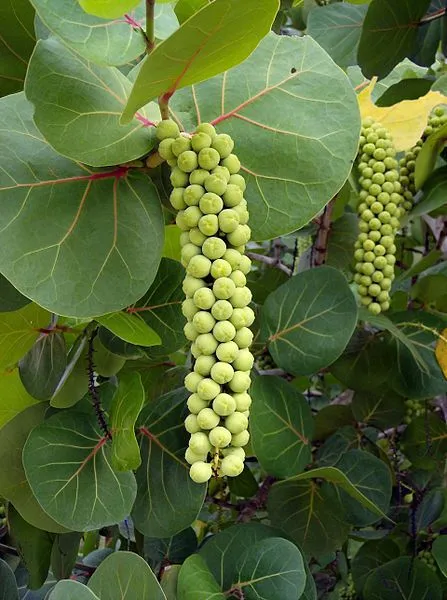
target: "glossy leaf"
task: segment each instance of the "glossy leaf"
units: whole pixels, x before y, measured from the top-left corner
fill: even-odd
[[[248,600],[261,600],[265,598],[272,600],[282,600],[286,598],[301,598],[306,582],[306,574],[302,556],[297,547],[291,542],[282,538],[270,538],[261,541],[245,551],[239,558],[237,567],[238,573],[238,579],[234,583],[234,587],[239,588]]]
[[[433,556],[435,559],[439,569],[446,578],[447,576],[447,536],[440,536],[433,542],[432,551]]]
[[[129,12],[139,4],[140,0],[78,0],[83,10],[98,17],[112,19],[117,18]]]
[[[102,600],[145,600],[167,600],[156,578],[145,561],[135,553],[127,552],[114,552],[103,561],[89,580],[88,587]]]
[[[317,215],[340,189],[349,175],[358,147],[359,129],[360,123],[357,99],[345,75],[311,37],[296,37],[280,36],[270,33],[244,63],[220,76],[175,94],[171,101],[172,111],[186,130],[192,130],[199,121],[211,121],[218,126],[219,132],[230,134],[237,143],[235,150],[241,161],[243,174],[248,184],[246,195],[250,210],[250,224],[255,240],[270,239],[301,228]]]
[[[221,591],[220,587],[207,567],[205,562],[200,555],[195,554],[186,559],[181,568],[179,574],[177,586],[177,594],[178,600],[225,600],[226,596]]]
[[[34,496],[26,479],[22,461],[22,454],[24,445],[31,431],[43,421],[46,408],[44,404],[37,404],[26,409],[0,429],[0,460],[2,465],[2,476],[0,480],[0,496],[9,500],[25,521],[37,528],[41,528],[47,531],[57,533],[67,531],[54,521],[44,512]]]
[[[9,422],[28,408],[39,401],[29,395],[21,382],[18,370],[15,369],[10,371],[5,371],[0,374],[1,397],[0,412],[0,430]]]
[[[81,336],[73,345],[67,357],[67,366],[50,401],[51,406],[58,408],[68,408],[75,405],[85,394],[88,388],[89,379],[86,367],[87,361],[87,357],[85,349],[87,341],[85,336]]]
[[[51,571],[57,580],[68,579],[71,575],[79,554],[81,540],[82,534],[74,532],[64,534],[55,536],[51,557]]]
[[[143,346],[161,345],[161,341],[159,337],[144,321],[138,314],[130,314],[123,312],[118,312],[96,318],[97,322],[122,339],[132,344]]]
[[[153,147],[155,142],[153,133],[144,108],[126,127],[119,124],[120,113],[131,88],[131,84],[118,69],[111,67],[101,67],[88,62],[54,38],[38,41],[28,71],[25,90],[27,98],[34,106],[34,122],[41,133],[52,147],[59,153],[71,159],[96,167],[126,163],[147,154]]]
[[[194,483],[189,476],[189,466],[184,462],[183,455],[188,443],[188,435],[183,425],[187,393],[183,388],[169,393],[148,405],[142,412],[139,420],[140,446],[142,464],[136,473],[138,492],[132,514],[135,526],[140,532],[149,537],[158,537],[163,538],[172,536],[188,527],[196,518],[202,506],[206,491],[206,486]]]
[[[305,553],[318,557],[333,551],[342,545],[347,538],[350,527],[343,519],[343,510],[337,499],[328,487],[320,487],[312,481],[299,481],[295,478],[274,484],[270,492],[267,506],[270,519],[273,525],[282,529],[298,543]]]
[[[7,563],[0,558],[0,596],[1,600],[19,600],[19,598],[16,581],[13,572]]]
[[[288,383],[279,377],[265,376],[255,378],[251,391],[253,402],[250,418],[250,428],[254,452],[264,470],[274,476],[282,478],[294,476],[302,472],[311,459],[311,441],[313,434],[313,420],[311,411],[305,398]]]
[[[415,100],[427,94],[432,87],[433,82],[428,79],[407,78],[389,87],[377,101],[377,106],[391,106],[405,100]]]
[[[20,91],[23,87],[29,58],[35,45],[34,20],[34,11],[28,0],[4,0],[0,6],[0,21],[2,25],[2,30],[0,42],[0,97]]]
[[[445,502],[443,490],[433,489],[425,493],[420,504],[418,505],[414,516],[414,526],[417,532],[421,532],[425,530],[435,521],[439,518],[443,510]],[[413,526],[413,524],[410,524],[409,529],[410,533]]]
[[[92,530],[118,522],[128,516],[135,498],[136,488],[134,476],[131,472],[115,473],[111,466],[111,445],[99,430],[95,415],[71,410],[61,412],[52,416],[32,431],[24,447],[23,461],[27,479],[37,500],[53,519],[70,529],[81,531]]]
[[[8,520],[12,538],[19,553],[29,573],[29,580],[28,584],[29,588],[37,590],[42,587],[46,580],[50,566],[52,548],[55,535],[34,527],[25,521],[13,507],[10,507],[8,511]]]
[[[250,55],[270,29],[279,6],[278,0],[246,0],[242,3],[235,0],[217,0],[206,6],[183,24],[173,35],[145,58],[139,71],[133,88],[123,113],[123,122],[129,122],[137,110],[147,103],[163,94],[171,95],[178,89],[212,77],[240,63]],[[250,28],[245,27],[250,22]]]
[[[97,596],[83,584],[77,581],[71,580],[65,580],[57,583],[55,587],[51,592],[48,600],[100,600]]]
[[[447,452],[447,427],[446,423],[433,413],[429,412],[426,416],[424,415],[413,420],[403,433],[402,440],[405,455],[409,458],[415,468],[430,469],[437,468],[444,459]]]
[[[181,253],[181,249],[180,240],[181,230],[175,225],[166,225],[165,228],[165,241],[162,255],[164,257],[179,261],[180,263]]]
[[[0,313],[0,369],[13,365],[25,355],[33,346],[40,334],[39,329],[48,327],[50,320],[50,314],[39,306],[35,304],[29,304],[14,312]]]
[[[398,545],[390,539],[387,538],[383,540],[371,540],[363,544],[352,560],[352,574],[356,592],[361,593],[368,577],[376,568],[400,556],[400,550]]]
[[[182,281],[184,277],[184,268],[176,261],[166,258],[162,258],[155,280],[147,292],[128,312],[134,311],[158,334],[162,341],[162,346],[150,348],[146,353],[149,357],[165,356],[181,348],[186,342],[183,331],[185,320],[181,311],[181,304],[184,298],[182,287]]]
[[[423,563],[408,556],[402,556],[375,569],[367,579],[363,591],[364,600],[396,600],[400,598],[404,600],[441,600],[442,596],[441,584],[437,576]]]
[[[209,0],[178,0],[175,6],[175,12],[180,24],[181,24],[188,19],[198,11],[209,3]]]
[[[435,167],[439,154],[446,144],[447,138],[447,126],[444,125],[430,135],[423,145],[416,159],[415,172],[415,184],[417,190],[421,189],[433,171]]]
[[[394,66],[411,53],[417,32],[416,25],[427,11],[431,0],[422,0],[416,3],[409,0],[374,0],[369,7],[364,23],[358,51],[358,60],[364,74],[369,78],[375,76],[384,77],[391,71]]]
[[[337,359],[345,348],[354,330],[357,320],[357,306],[353,295],[343,275],[329,267],[320,267],[296,275],[269,296],[263,307],[261,326],[261,337],[269,341],[269,350],[276,364],[290,373],[297,375],[311,374],[327,366]]]
[[[94,368],[95,372],[104,377],[111,377],[119,373],[126,363],[126,359],[109,351],[109,350],[102,345],[97,337],[94,342]]]
[[[0,312],[13,312],[18,310],[29,304],[31,300],[22,295],[4,276],[0,275]]]
[[[357,64],[357,51],[363,24],[368,6],[355,6],[349,3],[338,5],[333,5],[317,7],[310,11],[307,23],[307,33],[315,39],[328,53],[337,64],[343,68]]]
[[[404,399],[399,395],[388,389],[383,389],[376,392],[357,392],[354,396],[351,405],[353,414],[356,420],[380,429],[384,429],[398,426],[402,421],[405,415],[406,409]]]
[[[145,395],[140,376],[138,373],[120,374],[118,388],[113,400],[110,418],[110,425],[112,432],[112,467],[117,471],[127,471],[136,469],[141,465],[141,460],[139,448],[135,433],[135,424],[145,402]]]
[[[21,380],[25,388],[30,395],[39,400],[47,400],[51,398],[57,387],[66,367],[67,362],[66,351],[66,345],[64,336],[60,333],[53,332],[53,333],[42,335],[40,338],[28,352],[19,362],[19,371]]]
[[[58,314],[82,317],[93,317],[122,309],[141,297],[150,285],[158,267],[162,246],[163,228],[161,210],[155,188],[146,177],[120,169],[106,173],[95,173],[56,154],[42,138],[33,124],[31,106],[21,94],[0,100],[0,157],[3,167],[0,177],[0,199],[2,207],[0,221],[0,270],[23,293]],[[35,222],[43,224],[36,229]]]
[[[228,479],[228,486],[231,494],[245,498],[251,498],[259,490],[259,485],[252,471],[246,463],[244,469],[240,475]]]

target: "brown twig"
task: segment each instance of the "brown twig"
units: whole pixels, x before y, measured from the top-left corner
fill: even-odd
[[[249,522],[251,519],[258,510],[265,508],[270,489],[275,482],[277,478],[268,475],[260,487],[255,497],[244,503],[243,504],[236,522]]]
[[[253,260],[259,262],[261,262],[267,265],[278,269],[290,276],[292,275],[292,270],[281,262],[281,260],[276,257],[271,257],[264,255],[259,254],[252,252],[246,252],[247,256]]]
[[[332,215],[335,202],[335,198],[334,197],[325,208],[319,223],[319,227],[317,237],[314,246],[313,266],[317,267],[326,263],[328,244],[331,229]]]

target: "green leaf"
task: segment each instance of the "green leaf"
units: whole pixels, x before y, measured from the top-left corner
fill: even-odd
[[[446,423],[433,413],[428,412],[428,414],[413,419],[404,432],[401,441],[403,447],[403,451],[415,468],[426,469],[430,470],[438,467],[445,458],[447,451],[447,427]]]
[[[370,426],[376,427],[384,430],[388,428],[397,427],[402,421],[405,415],[406,409],[403,397],[386,388],[385,389],[368,392],[359,392],[355,393],[351,404],[353,414],[356,420]]]
[[[36,41],[34,30],[34,11],[28,0],[3,0],[0,6],[0,20],[2,27],[0,42],[0,97],[20,91],[23,88],[28,62]]]
[[[143,558],[134,553],[121,551],[110,554],[101,564],[89,580],[88,587],[102,600],[145,600],[167,600],[156,578]]]
[[[104,377],[111,377],[117,374],[123,368],[126,363],[126,359],[111,352],[96,338],[94,342],[94,370],[100,375]]]
[[[328,53],[337,64],[343,68],[357,64],[357,51],[363,24],[367,10],[367,6],[354,6],[349,3],[339,4],[317,7],[310,11],[307,24],[307,34],[313,37]]]
[[[100,65],[122,65],[132,61],[145,52],[145,42],[140,30],[134,27],[129,20],[125,19],[108,21],[88,14],[82,9],[78,2],[71,0],[31,0],[41,20],[50,31],[81,56]],[[135,22],[139,21],[140,15],[135,15]]]
[[[444,125],[430,135],[424,143],[416,159],[415,174],[415,184],[417,190],[421,189],[424,185],[436,166],[436,162],[440,153],[444,147],[447,141],[447,125]]]
[[[57,535],[54,540],[51,557],[51,571],[57,580],[64,579],[69,579],[72,574],[72,572],[78,557],[82,535],[77,532],[71,532],[61,535]]]
[[[163,219],[156,189],[147,177],[120,169],[108,172],[94,173],[83,166],[65,159],[56,154],[40,135],[33,123],[31,106],[21,94],[0,99],[0,157],[3,167],[0,177],[0,198],[2,209],[0,213],[0,270],[20,292],[57,314],[87,318],[119,310],[134,302],[146,292],[156,273],[163,243]]]
[[[179,574],[177,588],[177,594],[178,600],[225,600],[226,596],[222,593],[218,584],[207,567],[203,558],[199,554],[195,554],[186,559],[181,568]]]
[[[333,62],[324,50],[310,36],[298,37],[278,36],[270,32],[251,56],[239,66],[211,80],[179,92],[171,99],[172,112],[186,130],[192,130],[199,121],[211,121],[218,126],[220,132],[230,134],[236,142],[235,152],[239,156],[248,185],[246,195],[251,215],[250,224],[255,240],[270,239],[297,230],[314,218],[342,187],[352,168],[352,162],[357,154],[360,124],[359,108],[355,94],[346,76]]]
[[[197,549],[198,542],[196,534],[192,527],[189,527],[171,538],[145,538],[144,543],[144,557],[152,568],[155,572],[162,564],[181,564],[189,556],[194,553]]]
[[[433,489],[425,493],[421,502],[417,507],[414,517],[414,525],[416,532],[422,532],[427,529],[430,525],[440,517],[443,511],[445,500],[443,491],[439,489]],[[409,528],[411,531],[412,523]]]
[[[447,536],[441,535],[434,540],[432,548],[432,554],[435,559],[439,569],[446,578],[447,576]]]
[[[6,371],[0,374],[0,384],[2,395],[0,406],[0,430],[13,419],[18,415],[31,406],[36,404],[38,401],[27,393],[20,379],[18,368],[10,371]]]
[[[170,96],[178,89],[212,77],[244,61],[255,49],[270,29],[279,7],[279,0],[246,0],[242,3],[237,0],[217,0],[206,6],[187,21],[163,43],[156,47],[154,51],[144,59],[126,106],[123,112],[122,122],[129,123],[136,111],[147,103],[163,94]],[[248,30],[246,23],[251,23]]]
[[[359,233],[358,228],[358,219],[357,215],[351,214],[344,214],[331,225],[331,230],[327,247],[327,255],[326,264],[343,272],[349,278],[351,278],[351,266],[353,259],[352,249]]]
[[[377,106],[385,107],[392,106],[404,100],[415,100],[427,94],[431,88],[433,83],[431,80],[427,79],[407,78],[409,79],[404,79],[388,88],[376,102]]]
[[[250,498],[258,492],[259,485],[251,469],[245,463],[244,469],[241,474],[235,477],[228,478],[228,486],[231,494],[245,498]]]
[[[408,556],[401,556],[375,569],[367,579],[363,591],[364,600],[441,600],[442,596],[441,584],[436,574],[420,561]]]
[[[55,408],[68,408],[76,404],[85,394],[88,388],[89,381],[87,371],[85,367],[87,358],[87,354],[85,350],[87,340],[85,335],[81,335],[73,345],[67,357],[67,366],[50,401],[51,406]],[[96,343],[94,347],[96,349]]]
[[[107,19],[115,19],[131,11],[140,3],[140,0],[78,0],[84,11],[95,16]]]
[[[0,312],[13,312],[18,310],[29,304],[31,300],[22,295],[4,276],[0,275]]]
[[[110,418],[110,425],[112,432],[112,467],[117,471],[125,471],[137,469],[141,465],[141,460],[138,442],[135,433],[135,423],[145,403],[145,395],[140,376],[138,373],[120,374],[118,388],[113,400]]]
[[[330,267],[321,267],[300,273],[281,286],[267,298],[262,311],[261,337],[268,340],[270,352],[276,364],[292,374],[299,375],[307,375],[326,367],[338,358],[345,348],[354,330],[357,320],[357,308],[355,299],[343,275]]]
[[[155,142],[150,123],[144,109],[126,126],[119,125],[120,113],[131,88],[130,81],[115,67],[101,67],[87,61],[55,39],[50,38],[38,41],[29,66],[25,88],[26,97],[34,106],[34,122],[41,133],[56,151],[64,156],[94,167],[99,167],[125,163],[141,157],[146,154],[153,148]]]
[[[389,538],[381,540],[371,540],[363,544],[352,560],[351,567],[353,579],[357,593],[361,594],[367,578],[376,568],[400,556],[400,550],[398,545]]]
[[[182,424],[187,413],[185,409],[187,393],[183,388],[169,393],[150,403],[142,412],[139,420],[140,448],[143,463],[136,473],[138,492],[132,515],[136,529],[148,537],[170,537],[188,527],[196,518],[203,504],[207,486],[194,483],[189,476],[189,466],[184,462],[183,455],[188,443],[188,435]]]
[[[42,509],[34,496],[26,479],[22,461],[22,454],[24,445],[31,431],[43,421],[45,412],[47,407],[42,404],[37,404],[24,410],[0,429],[0,459],[2,466],[2,476],[0,480],[0,496],[9,500],[20,514],[30,525],[50,532],[59,533],[67,530],[51,519]]]
[[[39,330],[48,326],[50,322],[51,316],[46,310],[35,304],[28,304],[15,312],[0,313],[0,369],[13,365],[19,361],[33,346],[40,334]]]
[[[209,0],[178,0],[175,6],[175,13],[178,19],[180,24],[181,24],[209,3]]]
[[[114,472],[111,466],[111,449],[110,444],[97,425],[95,415],[69,410],[55,414],[34,429],[28,438],[23,451],[23,462],[27,479],[33,492],[42,508],[59,523],[72,530],[83,531],[96,529],[119,522],[128,516],[134,501],[136,491],[135,478],[131,472],[119,473]]]
[[[384,77],[402,60],[411,54],[417,33],[417,24],[427,11],[431,0],[422,0],[415,2],[408,0],[373,0],[370,4],[364,23],[358,51],[358,61],[366,78],[370,78],[374,76]]]
[[[1,600],[19,600],[18,590],[15,577],[13,572],[7,563],[0,558],[0,596]]]
[[[180,262],[181,256],[181,250],[180,239],[181,231],[177,225],[166,225],[165,228],[165,239],[164,246],[162,254],[163,257],[169,258]]]
[[[21,380],[25,388],[30,395],[39,400],[49,400],[55,392],[66,367],[67,363],[65,338],[62,333],[53,332],[51,333],[42,335],[24,357],[19,361],[19,371]]]
[[[65,580],[63,581],[59,581],[51,592],[48,600],[100,600],[97,596],[83,584],[77,581],[71,580]]]
[[[342,545],[347,538],[350,527],[343,519],[343,509],[331,489],[327,486],[319,486],[311,481],[300,481],[295,478],[276,483],[272,487],[269,495],[267,507],[269,516],[273,525],[281,528],[298,543],[305,553],[318,557],[334,551]]]
[[[179,574],[181,567],[180,565],[171,565],[169,569],[164,570],[163,574],[162,574],[160,583],[167,600],[178,600],[177,593],[178,580]]]
[[[148,346],[161,345],[161,339],[145,322],[138,314],[130,314],[123,312],[118,312],[96,318],[96,321],[122,339],[132,344],[149,347]]]
[[[12,538],[29,574],[28,588],[37,590],[42,587],[46,580],[50,566],[52,548],[54,539],[54,535],[40,529],[38,529],[26,522],[14,508],[10,506],[8,510],[8,521]]]
[[[147,292],[128,312],[134,311],[158,334],[162,341],[162,345],[158,348],[152,348],[146,352],[147,356],[154,358],[171,354],[183,346],[186,342],[183,331],[185,320],[181,310],[181,306],[184,296],[182,289],[182,281],[184,277],[184,269],[179,262],[166,258],[162,258],[155,280]]]
[[[347,405],[334,405],[336,404],[323,407],[317,414],[314,421],[314,425],[315,427],[313,439],[316,441],[323,441],[339,429],[345,426],[353,425],[356,423],[352,413],[351,407]]]
[[[250,427],[253,450],[263,469],[271,475],[281,478],[290,477],[301,473],[311,460],[311,442],[313,434],[313,420],[311,411],[304,396],[280,377],[265,376],[255,378],[251,391],[253,402],[250,418]]]
[[[353,426],[348,426],[339,427],[324,443],[317,451],[315,458],[319,467],[326,466],[336,466],[338,462],[345,453],[352,449],[360,447],[361,437]]]

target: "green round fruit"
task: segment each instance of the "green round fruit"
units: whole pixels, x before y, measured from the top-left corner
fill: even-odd
[[[204,287],[205,287],[205,283],[202,279],[196,278],[188,275],[183,279],[182,289],[185,295],[189,297],[193,297],[196,291]]]
[[[191,184],[184,189],[183,196],[183,200],[186,205],[191,206],[198,206],[200,199],[204,194],[205,190],[202,186],[195,184]]]
[[[201,211],[205,214],[217,214],[222,210],[223,206],[223,202],[221,197],[216,194],[211,192],[206,192],[201,198],[199,202],[199,206]]]
[[[226,134],[218,134],[214,139],[212,143],[212,147],[217,150],[221,158],[227,158],[232,152],[234,148],[234,142],[230,136]]]
[[[165,160],[175,160],[175,156],[172,151],[172,143],[175,141],[174,138],[167,138],[163,140],[159,144],[158,148],[158,152],[161,157]]]
[[[233,313],[233,308],[230,302],[226,300],[217,300],[211,309],[211,313],[216,320],[221,321],[229,320]]]
[[[207,236],[211,236],[215,235],[218,231],[219,227],[218,219],[217,215],[213,214],[206,214],[198,221],[198,227],[201,233]]]
[[[216,427],[220,423],[220,418],[218,414],[216,414],[212,408],[205,408],[200,411],[200,413],[195,417],[198,427],[203,430],[210,430]],[[186,420],[185,422],[185,428],[186,426]]]
[[[195,341],[199,334],[200,333],[192,323],[188,322],[189,323],[186,323],[183,329],[185,337],[190,341]]]
[[[215,174],[211,174],[205,179],[204,186],[207,191],[208,192],[216,194],[220,196],[224,193],[227,187],[227,182],[221,177]]]
[[[221,391],[221,387],[216,382],[209,378],[202,378],[198,384],[197,389],[197,393],[201,399],[209,401],[214,399]]]
[[[192,393],[196,393],[197,391],[198,385],[203,379],[204,378],[197,373],[192,372],[187,374],[184,381],[185,388]]]
[[[237,288],[244,288],[246,285],[247,281],[246,277],[243,273],[243,272],[239,270],[234,270],[230,275],[230,279],[232,279],[235,284]]]
[[[210,237],[205,240],[202,246],[202,251],[205,256],[211,260],[215,260],[221,258],[225,253],[227,248],[225,242],[221,238],[215,237]]]
[[[247,445],[249,441],[250,437],[248,430],[245,430],[238,434],[236,434],[232,435],[231,440],[231,445],[234,447],[243,447]]]
[[[237,186],[242,190],[240,191],[245,192],[246,188],[246,183],[244,177],[238,174],[232,174],[229,179],[229,183]]]
[[[243,472],[244,468],[244,462],[238,456],[234,455],[228,455],[222,459],[220,466],[220,474],[223,476],[235,477],[239,475]]]
[[[203,132],[198,132],[192,136],[191,141],[191,146],[194,151],[198,153],[203,149],[211,147],[212,139],[207,133]]]
[[[186,417],[184,424],[185,428],[188,433],[193,434],[198,432],[203,428],[198,422],[198,418],[195,414],[191,414]]]
[[[228,384],[231,390],[236,393],[241,393],[246,392],[249,388],[251,384],[251,379],[249,373],[242,371],[235,371],[233,378]]]
[[[196,169],[198,165],[197,155],[193,150],[188,150],[181,153],[178,157],[177,164],[179,169],[186,173],[190,173]]]
[[[228,184],[230,181],[231,176],[229,172],[226,168],[219,165],[212,170],[212,174],[216,175],[221,178]]]
[[[210,174],[208,170],[201,169],[197,169],[191,173],[189,177],[189,180],[190,184],[203,186],[205,180],[209,175]]]
[[[218,342],[227,342],[232,341],[236,334],[236,329],[230,321],[218,321],[215,325],[213,329],[213,334],[215,338]]]
[[[250,351],[247,348],[239,350],[239,351],[235,360],[232,365],[235,370],[244,371],[250,371],[253,367],[254,361],[254,357]]]
[[[198,373],[204,377],[209,377],[212,368],[216,362],[216,358],[212,355],[208,356],[202,355],[197,358],[194,364],[194,371]]]
[[[194,305],[200,309],[207,310],[211,309],[215,302],[215,297],[211,289],[207,288],[201,288],[194,293],[193,298]]]
[[[188,206],[183,212],[183,220],[186,225],[189,229],[197,227],[199,221],[203,215],[199,207],[195,206]]]
[[[198,161],[200,168],[210,170],[218,166],[220,160],[220,156],[218,152],[213,148],[204,148],[199,152],[198,157]],[[228,169],[230,172],[231,174],[231,169]],[[223,166],[228,167],[224,164]]]
[[[207,134],[212,139],[214,139],[216,135],[216,131],[213,125],[209,123],[202,123],[196,127],[196,133],[198,133],[202,132]]]
[[[232,414],[236,409],[236,402],[232,396],[226,393],[221,393],[214,399],[213,404],[213,409],[217,415],[222,417],[226,417]]]
[[[192,451],[191,448],[188,447],[185,452],[185,460],[191,465],[198,462],[206,460],[207,454],[197,454]]]
[[[247,306],[251,302],[252,298],[252,293],[248,287],[238,287],[230,298],[229,300],[234,308],[243,308]]]
[[[197,393],[193,393],[188,397],[187,404],[188,409],[190,413],[197,414],[204,408],[208,406],[208,403],[200,398]]]
[[[211,265],[211,261],[203,255],[198,255],[192,257],[187,267],[187,273],[193,277],[197,278],[201,278],[205,277],[210,274]]]
[[[225,420],[225,426],[232,434],[236,434],[240,433],[248,428],[248,418],[240,412],[235,412],[228,416]]]
[[[234,283],[230,278],[226,277],[221,277],[216,279],[213,285],[213,292],[216,298],[226,300],[232,297],[236,290],[236,287]]]
[[[209,333],[213,328],[216,322],[213,316],[209,312],[205,311],[200,311],[194,315],[192,322],[193,325],[199,334]]]
[[[240,171],[241,165],[239,160],[237,156],[233,154],[230,154],[230,155],[221,161],[222,166],[226,167],[229,171],[231,175],[236,174]]]
[[[205,334],[200,334],[195,341],[195,344],[200,353],[207,356],[214,354],[218,346],[218,342],[210,332]]]
[[[170,138],[176,138],[180,136],[180,131],[178,126],[176,122],[170,119],[166,119],[159,122],[156,128],[156,135],[157,139],[161,141]]]
[[[226,207],[232,208],[238,205],[242,202],[243,198],[243,193],[240,187],[234,184],[229,183],[227,187],[225,192],[223,196],[224,203]]]
[[[233,395],[233,397],[236,403],[236,407],[237,411],[242,412],[243,412],[250,409],[252,402],[252,400],[250,396],[247,392],[242,392],[244,393],[237,393]]]
[[[217,259],[213,261],[211,268],[211,274],[214,279],[229,277],[232,271],[230,263],[223,259]]]
[[[245,244],[250,240],[251,234],[251,228],[247,225],[238,225],[236,229],[232,232],[227,235],[228,241],[234,246],[241,246]]]
[[[191,465],[189,473],[192,480],[196,483],[200,484],[205,483],[211,479],[212,475],[212,468],[211,464],[202,461],[198,461]]]
[[[240,351],[238,346],[233,340],[228,342],[224,342],[218,345],[216,352],[216,355],[219,360],[224,362],[231,363],[234,361]]]
[[[178,187],[182,187],[184,188],[188,185],[189,181],[188,175],[179,168],[178,167],[174,167],[171,172],[170,179],[171,183],[174,188]]]
[[[211,446],[218,448],[224,448],[228,446],[232,440],[232,435],[226,428],[221,426],[218,426],[210,431],[208,438]]]
[[[225,362],[218,362],[211,368],[211,378],[217,383],[222,385],[228,383],[232,379],[234,375],[234,371],[233,367],[229,364]]]
[[[193,256],[196,256],[201,253],[201,249],[197,246],[191,243],[187,243],[182,247],[181,254],[181,259],[182,265],[186,267]]]
[[[246,275],[250,272],[251,268],[251,260],[248,256],[244,255],[242,255],[240,260],[239,267],[238,267],[240,271]]]
[[[191,242],[192,243],[198,246],[202,246],[203,243],[207,237],[202,233],[198,227],[194,227],[196,228],[192,228],[189,232],[189,238]]]
[[[229,447],[222,450],[222,454],[224,457],[232,455],[239,457],[242,461],[245,460],[245,452],[242,447],[237,447],[229,446]]]
[[[253,334],[250,329],[246,327],[241,327],[243,328],[238,329],[234,338],[235,343],[242,349],[250,347],[252,343],[253,339]],[[233,390],[236,391],[238,390]]]
[[[240,223],[240,219],[238,214],[235,210],[231,209],[225,209],[220,212],[218,216],[219,222],[219,226],[222,232],[227,233],[231,233],[236,230]]]
[[[184,198],[184,194],[185,188],[181,187],[173,189],[170,195],[170,203],[175,210],[181,210],[186,209],[187,205]]]

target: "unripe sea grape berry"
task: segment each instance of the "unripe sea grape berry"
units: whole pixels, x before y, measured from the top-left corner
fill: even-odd
[[[244,461],[239,457],[235,455],[229,455],[224,457],[221,463],[220,468],[220,474],[228,476],[235,477],[241,474],[244,468]]]
[[[212,476],[212,467],[210,464],[200,461],[191,465],[189,473],[191,478],[194,482],[199,484],[207,482]]]
[[[157,139],[161,141],[170,138],[176,138],[180,136],[180,131],[178,126],[176,122],[170,119],[166,119],[168,120],[163,120],[159,122],[156,128],[156,135]]]

